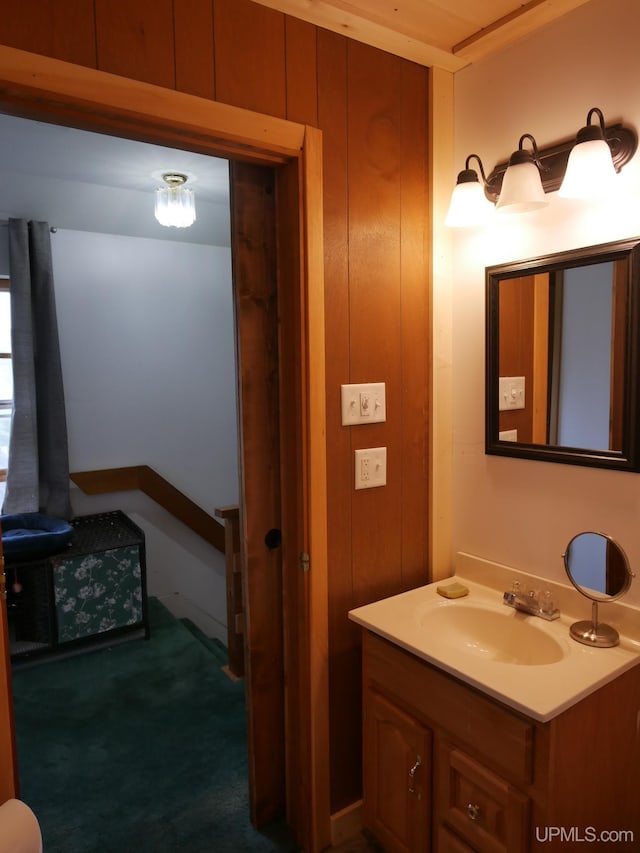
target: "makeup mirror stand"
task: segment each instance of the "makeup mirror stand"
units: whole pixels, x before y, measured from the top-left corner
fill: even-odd
[[[631,570],[627,556],[622,547],[609,536],[593,531],[585,531],[576,535],[570,540],[563,557],[566,572],[571,582],[579,592],[592,602],[592,619],[575,622],[570,628],[570,636],[578,642],[597,648],[609,648],[619,644],[619,632],[611,626],[599,622],[598,613],[598,603],[616,600],[626,593],[634,576]]]
[[[592,617],[591,621],[587,620],[579,621],[572,624],[570,628],[570,634],[573,639],[584,644],[604,648],[608,648],[618,645],[619,641],[619,635],[616,629],[604,623],[600,623],[598,619],[598,602],[592,599]]]

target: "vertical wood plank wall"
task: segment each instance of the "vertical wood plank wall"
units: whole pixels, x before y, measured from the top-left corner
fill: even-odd
[[[323,131],[328,483],[331,779],[332,811],[338,811],[361,795],[360,646],[358,630],[347,621],[348,609],[427,581],[429,342],[427,165],[428,159],[428,69],[245,0],[43,0],[37,4],[13,4],[4,11],[0,39],[2,44],[318,127]],[[340,425],[340,385],[346,382],[385,381],[387,392],[387,423],[346,428]],[[383,446],[388,448],[388,486],[354,492],[354,449]]]
[[[506,334],[501,334],[499,342],[499,363],[501,376],[523,376],[525,380],[525,408],[521,409],[501,411],[499,417],[499,430],[517,429],[518,442],[533,442],[533,399],[534,315],[535,276],[526,276],[500,282],[499,319],[500,330],[507,330]],[[547,443],[545,435],[541,443]]]

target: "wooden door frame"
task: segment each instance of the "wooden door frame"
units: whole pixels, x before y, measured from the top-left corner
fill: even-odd
[[[296,319],[302,357],[299,422],[303,427],[300,478],[304,492],[304,539],[311,568],[304,584],[295,584],[285,578],[298,618],[307,618],[303,630],[307,645],[296,676],[304,719],[290,748],[299,754],[295,765],[305,768],[306,814],[289,816],[307,827],[304,843],[310,853],[324,849],[330,843],[328,685],[327,561],[324,306],[322,216],[322,144],[320,131],[315,128],[0,45],[0,110],[19,116],[234,159],[274,166],[277,174],[297,163],[298,191],[296,216],[299,222],[300,280],[299,315]],[[14,756],[3,756],[0,777],[5,774]],[[2,693],[3,683],[0,678],[0,705],[9,703]]]

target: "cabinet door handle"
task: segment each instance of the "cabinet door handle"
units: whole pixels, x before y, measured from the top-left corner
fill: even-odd
[[[467,815],[471,821],[478,821],[480,817],[481,811],[480,806],[477,804],[468,803],[467,808]]]
[[[409,793],[416,794],[415,783],[415,778],[418,768],[421,764],[421,757],[418,755],[415,762],[413,766],[409,771],[409,780],[410,778],[409,787]]]

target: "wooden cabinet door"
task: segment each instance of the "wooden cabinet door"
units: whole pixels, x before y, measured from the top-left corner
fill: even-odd
[[[431,785],[431,732],[375,691],[367,690],[364,699],[364,823],[389,853],[424,853],[429,847],[430,837]]]

